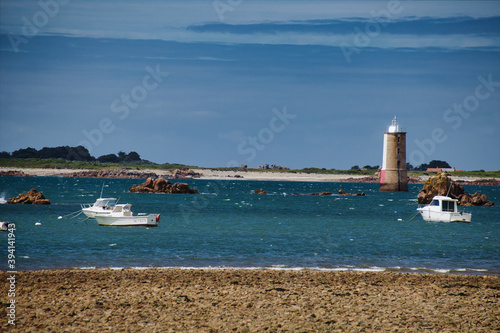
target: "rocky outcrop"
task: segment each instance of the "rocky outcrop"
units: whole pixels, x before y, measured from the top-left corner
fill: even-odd
[[[426,204],[430,203],[433,197],[439,195],[449,196],[450,197],[458,200],[458,205],[463,206],[492,206],[495,204],[487,200],[487,196],[484,194],[476,193],[472,195],[468,194],[464,189],[464,188],[451,179],[446,172],[440,172],[435,176],[428,179],[424,184],[423,188],[419,191],[418,198],[418,204]]]
[[[7,202],[9,204],[25,204],[42,205],[46,205],[51,204],[49,200],[45,198],[43,194],[35,189],[32,189],[28,192],[23,194],[23,193],[19,194],[18,196],[14,198],[10,198]]]
[[[264,194],[262,195],[268,194],[268,192],[262,189],[257,189],[253,192],[256,194]]]
[[[483,179],[478,179],[470,181],[458,181],[456,182],[462,185],[473,185],[492,186],[500,186],[500,180],[493,178],[487,179],[489,178],[481,178]]]
[[[325,196],[333,194],[330,192],[328,192],[324,191],[326,192],[321,192],[305,193],[292,193],[289,195],[312,195]]]
[[[0,171],[0,177],[6,176],[7,177],[32,177],[32,175],[24,173],[23,171],[19,170],[9,170],[5,171],[4,170]]]
[[[172,178],[177,179],[196,178],[198,178],[202,176],[202,174],[200,173],[195,172],[191,169],[176,169],[173,173]]]
[[[354,194],[350,193],[346,193],[345,191],[341,190],[340,189],[338,193],[339,195],[352,196],[365,196],[365,193],[363,192],[358,193]]]
[[[134,185],[130,188],[130,192],[149,193],[170,193],[193,194],[197,194],[200,192],[196,189],[189,188],[189,185],[185,183],[172,183],[169,181],[162,178],[152,179],[154,178],[148,178],[144,183],[140,184]]]
[[[130,179],[139,179],[143,178],[152,177],[156,178],[157,174],[149,172],[145,172],[136,170],[122,169],[111,169],[109,170],[94,170],[80,171],[72,173],[69,177],[78,178],[107,178]]]
[[[339,182],[358,183],[379,183],[380,179],[381,178],[377,175],[373,175],[375,176],[371,176],[356,178],[351,177],[339,180],[337,181]]]

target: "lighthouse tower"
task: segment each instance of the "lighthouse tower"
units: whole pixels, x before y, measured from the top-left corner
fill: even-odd
[[[400,129],[395,116],[391,124],[386,132],[384,132],[383,161],[380,179],[379,191],[408,191],[408,180],[406,166],[406,133]]]

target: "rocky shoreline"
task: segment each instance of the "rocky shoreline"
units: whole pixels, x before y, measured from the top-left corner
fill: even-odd
[[[308,270],[293,271],[225,269],[221,270],[183,269],[107,270],[67,270],[21,271],[16,273],[16,326],[8,325],[6,310],[8,304],[4,303],[0,310],[1,325],[3,332],[13,328],[20,331],[113,332],[306,332],[422,331],[479,332],[500,330],[500,308],[497,303],[500,296],[500,276],[452,275],[384,272],[331,272]],[[7,296],[9,283],[1,283],[0,292]],[[0,277],[4,282],[10,274],[0,271]]]
[[[16,176],[20,177],[41,176],[73,177],[96,178],[115,178],[138,179],[154,178],[175,179],[190,179],[194,178],[215,180],[222,179],[261,180],[298,181],[305,181],[370,183],[378,183],[380,179],[376,176],[351,175],[335,174],[314,174],[285,172],[247,171],[242,172],[238,171],[223,171],[211,169],[203,169],[195,171],[190,169],[166,170],[145,170],[125,169],[91,170],[53,169],[27,169],[0,167],[0,176]],[[500,179],[496,178],[462,177],[456,177],[451,175],[456,183],[460,185],[473,185],[500,186]],[[409,178],[409,183],[418,184],[423,184],[430,176],[413,176]]]

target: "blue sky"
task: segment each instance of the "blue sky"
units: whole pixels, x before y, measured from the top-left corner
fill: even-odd
[[[294,168],[315,167],[346,169],[354,165],[381,165],[383,133],[395,115],[407,133],[407,160],[416,166],[434,159],[443,160],[460,169],[500,170],[500,3],[495,1],[363,1],[253,1],[249,0],[159,1],[87,1],[49,0],[33,1],[3,0],[0,6],[0,151],[13,151],[20,148],[84,144],[96,156],[123,151],[136,151],[145,159],[160,163],[169,162],[211,167],[248,164],[251,168],[265,163],[284,165]]]

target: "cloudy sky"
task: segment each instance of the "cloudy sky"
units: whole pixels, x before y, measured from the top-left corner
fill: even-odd
[[[443,160],[460,169],[500,170],[500,1],[353,1],[217,0],[189,1],[1,0],[0,7],[0,151],[12,151],[22,148],[84,145],[96,156],[123,151],[136,151],[145,159],[160,163],[167,162],[212,167],[246,164],[253,167],[266,163],[284,165],[294,168],[315,167],[346,169],[354,165],[381,165],[383,133],[395,115],[401,127],[407,131],[407,160],[415,166],[434,159]]]

